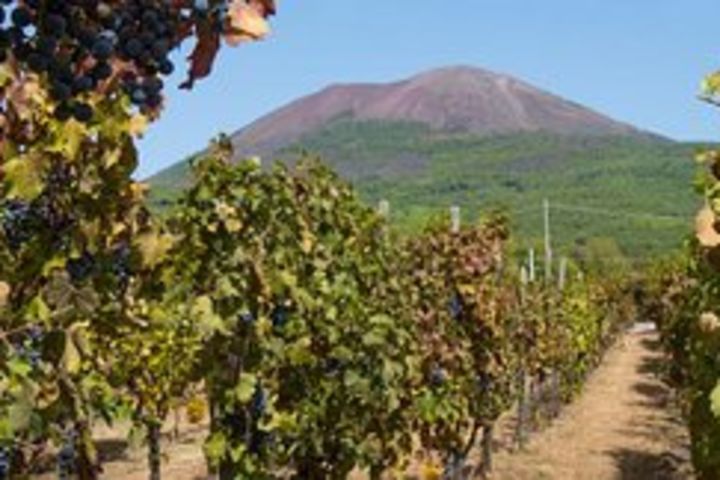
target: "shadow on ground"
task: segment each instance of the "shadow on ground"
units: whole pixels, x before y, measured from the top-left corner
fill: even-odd
[[[129,446],[129,441],[122,439],[104,439],[96,441],[96,446],[101,463],[107,463],[121,460],[125,460],[128,458]]]
[[[618,480],[683,480],[689,478],[686,473],[681,471],[679,465],[683,465],[685,461],[682,456],[668,452],[659,455],[651,454],[645,452],[626,449],[608,452],[618,466]]]
[[[671,427],[657,422],[639,418],[638,423],[632,430],[637,435],[669,439],[671,444],[667,451],[660,453],[651,453],[629,449],[620,449],[607,452],[616,463],[620,480],[685,480],[693,477],[687,470],[689,459],[688,447],[681,438],[673,438]],[[665,412],[673,408],[672,391],[660,380],[664,369],[660,343],[656,339],[644,338],[641,343],[650,353],[644,356],[638,368],[638,372],[656,379],[636,383],[632,387],[643,399],[639,402],[645,407]],[[679,414],[665,417],[669,423],[684,423]]]

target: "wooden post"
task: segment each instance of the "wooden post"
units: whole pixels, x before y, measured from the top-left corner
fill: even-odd
[[[532,283],[536,280],[535,257],[535,252],[533,248],[529,248],[528,258],[529,280],[530,283]]]
[[[546,198],[543,202],[544,232],[545,265],[545,280],[548,285],[551,280],[552,274],[552,257],[553,257],[551,245],[550,220],[550,206],[549,202]]]
[[[461,219],[460,212],[460,207],[456,205],[450,207],[451,223],[451,233],[458,233],[460,230]]]
[[[521,367],[518,373],[517,383],[518,393],[517,419],[515,435],[515,440],[519,449],[524,449],[526,442],[526,432],[528,408],[527,402],[528,388],[527,374],[525,368]],[[521,307],[525,304],[526,289],[530,279],[527,267],[523,266],[520,271],[520,278],[521,282],[520,289],[520,297],[519,299]],[[533,257],[532,250],[530,250],[531,266],[533,263],[532,259]]]
[[[562,257],[559,264],[558,283],[558,290],[563,291],[566,283],[567,273],[568,261],[567,257]]]
[[[378,214],[385,218],[389,218],[390,210],[390,202],[384,199],[379,201],[378,208]]]
[[[149,476],[150,480],[161,480],[161,457],[160,434],[160,423],[152,421],[148,423],[146,427],[147,429],[148,457],[148,464],[150,472]]]
[[[482,446],[482,473],[484,477],[488,477],[491,473],[493,469],[492,457],[493,445],[494,424],[488,423],[483,427]]]

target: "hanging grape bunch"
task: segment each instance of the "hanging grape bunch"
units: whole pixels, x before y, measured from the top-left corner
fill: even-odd
[[[244,40],[261,38],[266,32],[265,18],[275,12],[273,0],[22,0],[16,1],[0,0],[0,61],[12,70],[20,83],[36,79],[48,91],[54,106],[54,116],[62,122],[71,118],[84,123],[93,121],[93,93],[104,97],[126,94],[139,111],[150,116],[156,115],[162,105],[163,79],[176,69],[169,55],[185,40],[194,36],[198,41],[189,59],[190,65],[188,78],[180,87],[191,88],[195,80],[209,74],[221,40],[234,45]],[[0,91],[2,124],[7,125],[17,121],[18,102],[29,96],[27,91],[15,95],[7,86]]]

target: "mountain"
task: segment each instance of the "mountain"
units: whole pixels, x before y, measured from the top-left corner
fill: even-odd
[[[451,67],[425,72],[405,80],[383,84],[349,84],[332,86],[290,103],[235,132],[231,137],[238,156],[258,155],[291,163],[303,152],[316,153],[353,184],[369,202],[390,199],[395,224],[402,229],[417,229],[429,215],[445,211],[449,204],[462,204],[468,220],[480,211],[499,206],[510,213],[523,244],[533,244],[541,234],[540,202],[549,196],[553,207],[553,229],[560,249],[569,253],[597,239],[612,239],[626,255],[641,258],[678,246],[697,203],[690,186],[693,172],[691,157],[699,146],[675,142],[621,122],[508,76],[470,67]],[[188,179],[186,160],[150,178],[155,199],[173,199]]]
[[[263,117],[231,136],[240,154],[265,154],[299,140],[302,136],[338,120],[371,121],[375,120],[413,122],[425,125],[436,131],[485,135],[519,132],[549,132],[561,134],[620,135],[641,134],[635,127],[615,121],[589,109],[538,89],[509,76],[471,67],[453,67],[429,71],[399,82],[383,84],[351,84],[330,86],[317,93],[307,96]]]

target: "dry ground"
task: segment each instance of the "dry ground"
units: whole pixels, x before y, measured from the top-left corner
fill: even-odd
[[[563,411],[561,416],[546,430],[534,436],[524,452],[515,453],[501,452],[496,456],[494,478],[505,480],[671,480],[692,478],[688,464],[688,441],[685,428],[672,403],[670,391],[658,380],[656,372],[662,358],[658,352],[655,332],[642,330],[629,333],[607,356],[602,366],[593,374],[580,397]]]

